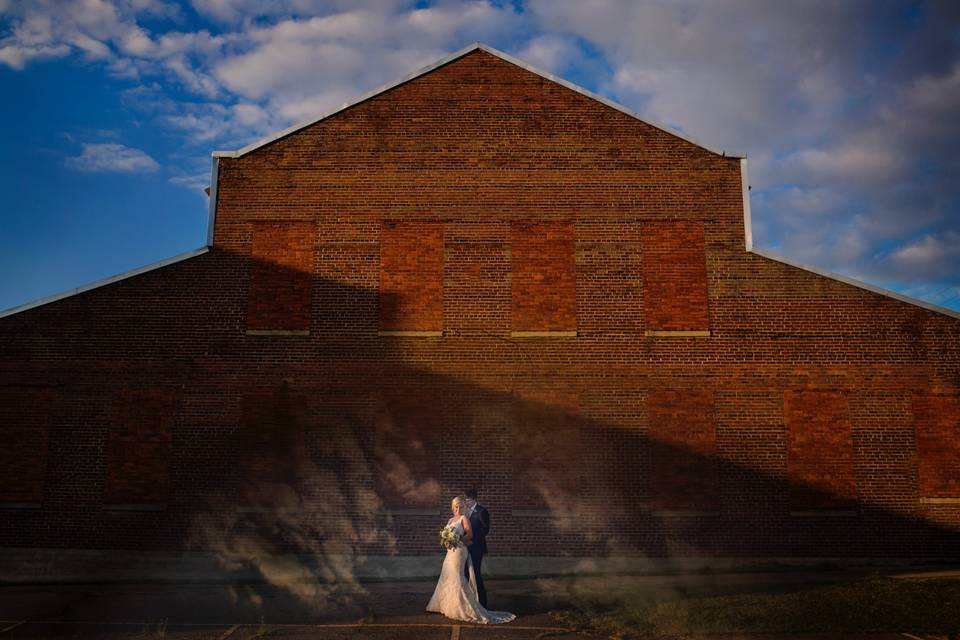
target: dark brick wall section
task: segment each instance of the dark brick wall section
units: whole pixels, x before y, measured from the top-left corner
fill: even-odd
[[[642,233],[644,293],[646,328],[650,330],[706,330],[710,328],[707,297],[708,290],[705,256],[704,230],[701,223],[692,221],[671,221],[644,224]]]
[[[691,389],[685,390],[657,389],[649,391],[648,400],[649,425],[651,442],[650,508],[665,510],[693,510],[710,511],[717,509],[718,491],[718,468],[715,454],[716,438],[714,395],[713,390]]]
[[[292,393],[286,383],[277,388],[260,388],[247,390],[242,399],[237,468],[239,478],[238,491],[238,504],[245,507],[296,509],[301,507],[305,470],[308,465],[308,455],[305,443],[306,400],[301,393]]]
[[[166,504],[170,485],[171,443],[176,410],[176,398],[174,389],[121,387],[114,396],[113,417],[107,445],[104,504]]]
[[[784,414],[788,437],[787,467],[791,490],[791,508],[800,511],[812,510],[853,509],[857,495],[853,464],[854,462],[850,420],[847,394],[841,391],[813,390],[789,390],[784,393]]]
[[[576,286],[574,240],[574,224],[570,222],[515,222],[512,226],[512,327],[514,331],[576,331]]]
[[[443,405],[415,389],[389,390],[375,395],[373,467],[376,491],[388,508],[436,508],[443,503],[438,480],[440,476],[442,459],[441,443],[443,419]]]
[[[442,223],[428,222],[389,222],[382,223],[380,245],[380,329],[388,330],[438,331],[443,329],[444,228]]]
[[[947,498],[960,499],[960,397],[953,395],[916,394],[913,399],[920,494],[925,498]]]
[[[311,290],[313,281],[316,237],[315,223],[303,221],[254,221],[252,226],[251,256],[247,330],[309,330],[311,323]]]
[[[48,450],[50,405],[54,397],[53,389],[22,387],[0,388],[0,503],[42,503],[47,464]]]
[[[578,497],[580,485],[579,462],[581,448],[578,421],[578,400],[575,391],[566,389],[538,389],[525,391],[522,397],[515,397],[513,404],[513,436],[510,450],[512,457],[512,506],[516,508],[537,510],[570,503]]]

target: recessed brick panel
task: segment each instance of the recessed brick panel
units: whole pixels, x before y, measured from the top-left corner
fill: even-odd
[[[709,330],[709,322],[704,235],[702,223],[694,221],[646,222],[642,228],[642,237],[645,321],[647,330]]]
[[[443,423],[442,409],[433,394],[420,394],[415,390],[387,391],[378,395],[374,417],[374,429],[373,472],[376,491],[387,508],[436,507],[441,501],[440,485],[441,461],[441,430]]]
[[[924,498],[960,498],[960,397],[952,395],[917,394],[913,398],[920,496]]]
[[[517,222],[512,224],[512,331],[570,331],[576,329],[575,227],[571,222]]]
[[[47,469],[50,407],[54,395],[51,389],[21,388],[0,389],[0,502],[42,502],[44,482]]]
[[[856,493],[851,425],[847,396],[844,392],[828,390],[792,390],[784,392],[784,416],[787,433],[787,456],[788,486],[791,508],[800,511],[812,510],[851,509],[855,507]]]
[[[106,449],[106,473],[104,491],[104,503],[165,503],[169,493],[172,432],[176,414],[176,397],[173,389],[121,387],[114,396],[113,417]]]
[[[308,221],[253,221],[251,232],[247,326],[247,330],[309,330],[311,323],[311,293],[314,274],[314,260],[316,240],[315,223]]]
[[[443,284],[444,250],[443,224],[435,222],[383,222],[381,229],[380,260],[380,329],[385,330],[403,330],[436,331],[443,329]]]
[[[301,394],[282,384],[277,388],[265,387],[246,390],[242,398],[239,437],[239,505],[269,508],[301,508],[304,472],[309,463],[304,439],[305,399]]]
[[[577,393],[571,390],[532,389],[513,401],[514,418],[511,450],[512,460],[512,505],[519,509],[546,509],[552,506],[573,504],[578,499],[580,482],[578,461],[580,450]]]
[[[718,466],[716,456],[716,439],[714,395],[712,390],[691,389],[687,390],[655,389],[648,392],[650,479],[650,505],[652,509],[673,510],[716,510],[718,495]]]

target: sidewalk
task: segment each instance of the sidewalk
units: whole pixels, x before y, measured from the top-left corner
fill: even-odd
[[[490,608],[517,612],[518,620],[503,626],[463,625],[423,610],[435,586],[432,581],[381,582],[317,592],[309,603],[286,590],[263,584],[130,584],[12,585],[0,586],[0,638],[76,637],[83,638],[216,638],[220,640],[259,637],[278,638],[351,639],[434,638],[475,639],[591,638],[574,632],[549,615],[550,611],[595,598],[615,599],[618,593],[639,590],[657,596],[682,596],[755,592],[778,592],[862,578],[865,570],[847,570],[822,573],[800,572],[661,575],[489,580]],[[869,636],[909,640],[902,633]],[[911,579],[941,574],[913,572]]]

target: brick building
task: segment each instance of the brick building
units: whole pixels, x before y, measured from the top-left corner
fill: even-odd
[[[633,558],[934,557],[956,552],[960,519],[960,314],[753,249],[744,158],[691,141],[606,100],[478,44],[336,111],[238,151],[214,153],[208,246],[142,269],[5,312],[0,319],[0,548],[151,552],[209,551],[228,561],[281,553],[347,558],[364,555],[435,560],[450,497],[474,484],[493,514],[490,566],[507,571],[507,558]]]

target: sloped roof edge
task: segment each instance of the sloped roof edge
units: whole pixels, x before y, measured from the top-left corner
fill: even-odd
[[[752,229],[752,214],[749,197],[749,186],[747,176],[747,158],[741,158],[741,173],[744,217],[745,247],[747,251],[784,264],[810,272],[888,297],[955,318],[960,320],[960,311],[941,306],[908,296],[824,269],[806,264],[781,255],[775,252],[753,246]]]
[[[175,263],[209,252],[210,246],[204,246],[152,263],[89,283],[79,287],[68,289],[62,292],[45,297],[0,311],[0,318],[12,315],[36,307],[119,281]]]
[[[539,69],[508,54],[480,42],[476,42],[416,71],[364,94],[328,112],[269,135],[238,150],[228,151],[221,150],[212,152],[214,157],[238,158],[347,109],[428,73],[476,50],[484,51],[499,58],[626,114],[636,119],[715,154],[733,158],[746,158],[746,153],[724,151],[705,144],[664,124],[649,119],[616,102],[548,72]]]

